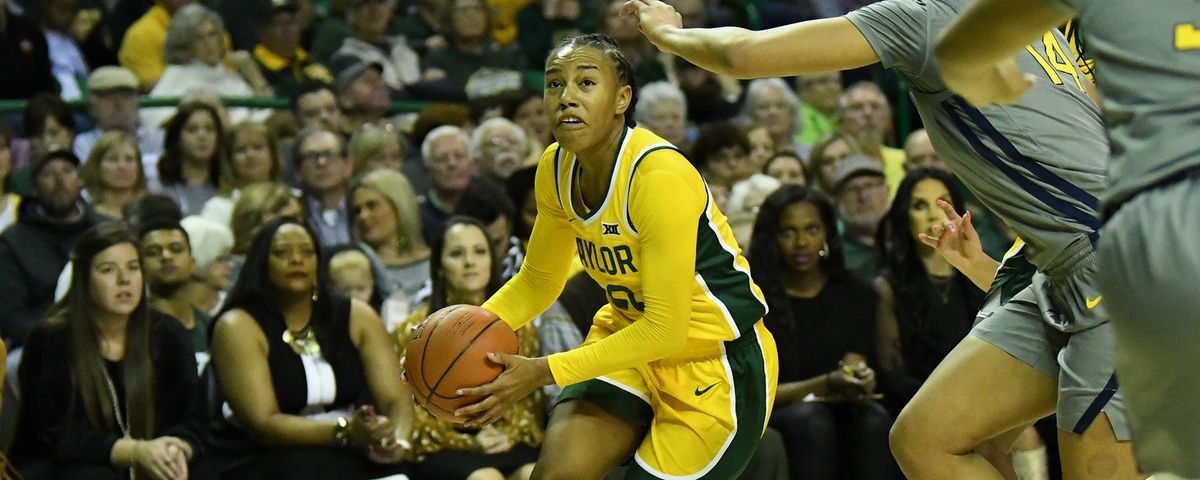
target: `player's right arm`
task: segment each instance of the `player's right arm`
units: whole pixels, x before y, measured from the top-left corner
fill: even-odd
[[[624,5],[622,13],[637,15],[642,33],[661,51],[679,56],[700,67],[718,74],[740,78],[784,77],[816,72],[852,69],[878,62],[879,57],[860,31],[844,17],[807,21],[762,31],[754,31],[732,27],[683,29],[679,15],[671,6],[658,0],[630,0]]]
[[[553,145],[544,152],[537,169],[535,180],[535,195],[538,213],[532,231],[524,260],[517,274],[486,302],[481,306],[494,313],[515,330],[526,324],[547,309],[557,298],[565,286],[571,259],[575,252],[575,236],[558,199],[555,165],[557,145]]]

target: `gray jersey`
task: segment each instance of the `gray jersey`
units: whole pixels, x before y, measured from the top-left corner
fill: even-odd
[[[1200,2],[1193,0],[1159,0],[1151,3],[1131,1],[1096,0],[1045,0],[1051,4],[1078,16],[1087,55],[1097,61],[1096,82],[1104,102],[1104,118],[1112,144],[1112,160],[1109,167],[1113,185],[1102,197],[1105,207],[1115,206],[1140,191],[1200,166]]]
[[[1075,57],[1062,35],[1052,30],[1017,56],[1022,70],[1040,77],[1037,83],[1016,105],[975,108],[945,88],[933,52],[938,35],[970,0],[884,0],[847,14],[847,18],[861,31],[885,65],[904,76],[935,149],[967,186],[1025,240],[1029,261],[1045,272],[1064,269],[1084,251],[1090,251],[1100,226],[1097,216],[1099,194],[1107,187],[1105,170],[1108,148],[1099,112],[1086,94],[1086,79],[1075,64]]]

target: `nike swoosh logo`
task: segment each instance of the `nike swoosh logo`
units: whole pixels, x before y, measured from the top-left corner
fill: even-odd
[[[1093,299],[1086,299],[1086,305],[1087,309],[1091,310],[1100,303],[1103,297],[1104,296],[1100,295]]]
[[[717,383],[712,384],[707,387],[703,389],[698,388],[694,391],[695,396],[701,396],[703,395],[720,383],[721,382],[717,382]]]

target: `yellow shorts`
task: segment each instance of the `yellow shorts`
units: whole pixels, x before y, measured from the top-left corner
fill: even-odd
[[[614,373],[565,387],[558,402],[580,399],[588,400],[647,432],[639,446],[625,479],[734,479],[749,462],[770,417],[777,381],[778,363],[774,339],[760,320],[753,330],[730,342],[713,342],[711,349],[689,348],[689,353]],[[583,345],[596,342],[613,333],[610,323],[601,321],[602,309]]]

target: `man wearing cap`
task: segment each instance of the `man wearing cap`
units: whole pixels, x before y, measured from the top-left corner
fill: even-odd
[[[322,65],[313,61],[306,50],[300,46],[302,28],[298,3],[294,0],[268,0],[269,8],[257,19],[259,43],[253,48],[253,55],[265,78],[271,85],[278,96],[291,96],[296,90],[299,83],[306,80],[330,83],[334,81],[332,74]]]
[[[384,68],[380,64],[366,61],[351,55],[341,55],[334,58],[330,65],[336,76],[334,85],[339,104],[343,113],[343,131],[355,131],[365,124],[379,124],[384,120],[390,101],[389,90],[383,79]]]
[[[123,131],[137,138],[148,185],[157,186],[157,162],[162,153],[163,143],[163,133],[160,129],[149,126],[139,126],[138,117],[138,80],[132,72],[122,67],[112,66],[104,66],[93,71],[87,82],[87,106],[90,117],[94,120],[96,127],[77,136],[74,145],[75,154],[82,160],[86,160],[95,144],[103,133],[111,131]]]
[[[844,243],[846,267],[859,278],[867,282],[872,282],[878,272],[875,249],[875,235],[877,227],[889,208],[889,193],[883,169],[877,159],[859,154],[853,154],[839,161],[833,179],[834,191],[842,228],[841,234]]]
[[[31,171],[34,181],[33,191],[20,203],[17,222],[0,234],[0,331],[6,344],[15,347],[21,346],[28,334],[52,304],[56,281],[79,237],[102,219],[82,200],[78,158],[71,151],[58,150],[47,153],[35,162]]]
[[[378,63],[382,68],[382,77],[385,84],[391,89],[398,92],[421,80],[422,72],[420,59],[402,36],[388,36],[387,31],[395,9],[395,0],[353,0],[347,8],[346,17],[351,29],[349,36],[339,39],[334,36],[323,37],[319,34],[313,45],[314,50],[321,48],[327,51],[332,46],[333,50],[328,63],[334,63],[339,56],[354,56],[367,63]]]

